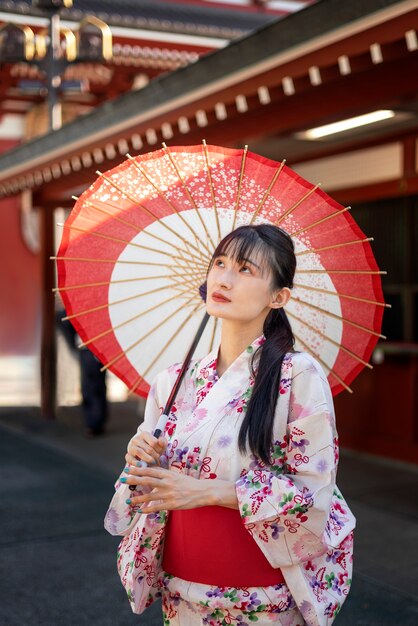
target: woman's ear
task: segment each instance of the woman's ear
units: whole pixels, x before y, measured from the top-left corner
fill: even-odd
[[[291,289],[285,287],[280,290],[274,293],[272,300],[269,307],[276,309],[284,307],[288,302],[291,296]]]

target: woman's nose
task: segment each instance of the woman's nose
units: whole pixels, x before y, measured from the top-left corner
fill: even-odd
[[[227,273],[223,273],[218,282],[219,286],[219,288],[226,289],[226,290],[230,289],[232,285],[232,281]]]

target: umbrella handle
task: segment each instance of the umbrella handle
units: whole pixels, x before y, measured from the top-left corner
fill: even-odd
[[[185,374],[189,366],[192,357],[210,317],[208,313],[206,312],[202,320],[186,356],[166,404],[163,412],[157,424],[153,434],[158,439],[164,431],[167,420]]]
[[[202,320],[186,356],[166,404],[164,410],[159,419],[153,434],[154,437],[159,438],[163,433],[172,407],[186,372],[189,366],[192,357],[209,319],[210,315],[206,312]],[[149,465],[144,461],[139,461],[138,467],[146,467]],[[130,485],[129,489],[132,491],[136,490],[136,485]]]

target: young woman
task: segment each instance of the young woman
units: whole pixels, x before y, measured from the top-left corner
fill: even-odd
[[[332,398],[326,377],[317,361],[306,353],[295,352],[292,331],[283,308],[290,298],[296,262],[292,240],[283,230],[271,225],[242,226],[225,237],[214,253],[207,275],[207,312],[223,320],[220,348],[190,366],[171,412],[163,438],[157,439],[151,435],[180,368],[177,364],[158,375],[149,393],[144,422],[128,446],[125,466],[105,521],[108,532],[125,536],[119,547],[118,569],[135,613],[141,612],[157,597],[162,595],[164,624],[171,626],[275,624],[286,626],[323,626],[331,624],[350,588],[352,563],[352,532],[356,522],[335,484],[338,453]],[[128,490],[134,484],[139,491]],[[139,467],[144,460],[149,467]]]

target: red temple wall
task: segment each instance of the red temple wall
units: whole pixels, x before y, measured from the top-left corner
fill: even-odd
[[[0,275],[0,291],[1,295],[0,316],[0,355],[29,355],[37,352],[39,344],[40,318],[40,272],[38,256],[30,251],[26,245],[21,234],[20,213],[20,198],[17,196],[0,200],[0,248],[1,252]],[[0,140],[0,153],[12,148],[18,143],[14,140]]]

